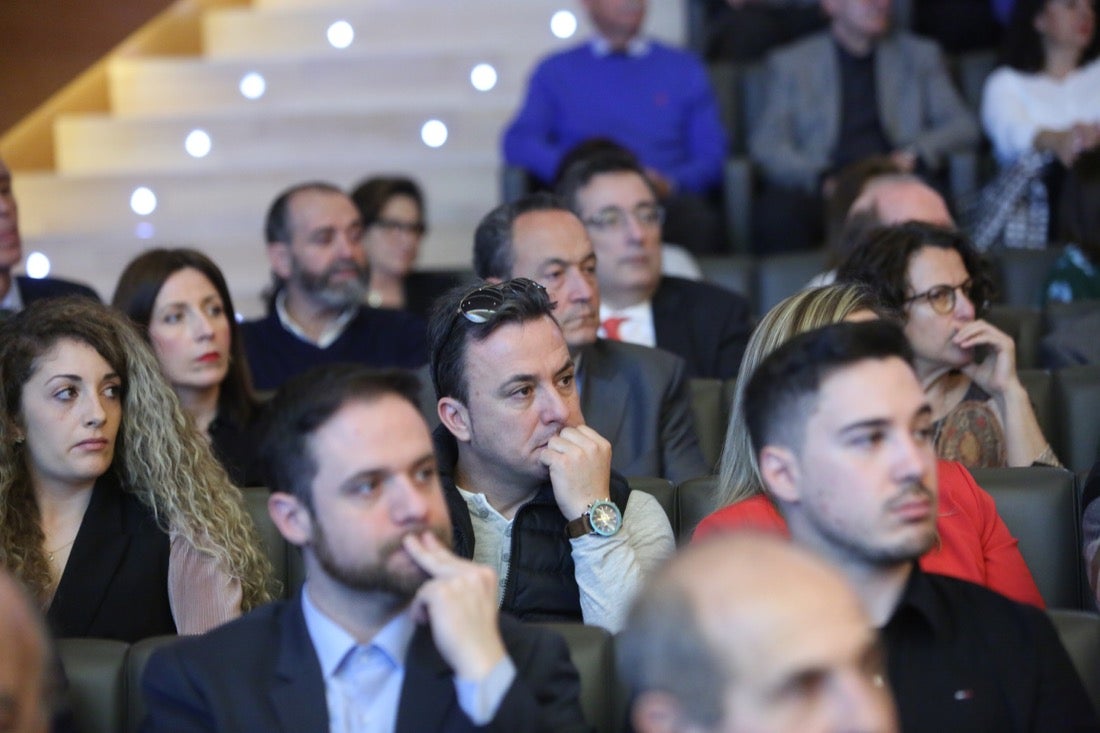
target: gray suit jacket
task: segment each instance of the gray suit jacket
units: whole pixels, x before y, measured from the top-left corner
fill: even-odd
[[[768,91],[764,109],[749,140],[752,159],[762,167],[768,179],[779,185],[815,189],[820,175],[828,168],[840,126],[841,90],[836,48],[831,33],[827,30],[775,51],[768,59]],[[879,42],[875,52],[875,70],[879,118],[886,137],[896,149],[908,149],[916,152],[930,169],[942,165],[944,154],[977,143],[979,132],[976,120],[966,107],[949,77],[937,44],[900,31]]]
[[[625,476],[646,476],[661,477],[677,482],[712,473],[711,467],[707,466],[698,442],[683,359],[664,350],[601,339],[581,350],[579,382],[581,407],[586,423],[612,443],[612,468]]]

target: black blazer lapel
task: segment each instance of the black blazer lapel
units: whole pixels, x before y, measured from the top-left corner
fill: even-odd
[[[87,636],[127,550],[132,537],[125,531],[120,486],[104,478],[96,483],[47,616],[53,628],[64,629],[67,636]]]
[[[453,678],[453,671],[440,655],[431,637],[430,626],[420,625],[412,637],[406,660],[405,678],[398,709],[396,733],[420,733],[445,730],[444,724],[458,706]]]
[[[305,731],[328,731],[329,722],[326,692],[319,661],[305,624],[300,592],[288,601],[289,608],[280,620],[281,630],[280,646],[270,694],[272,704],[283,731],[294,733]],[[232,660],[227,660],[226,664],[233,664]]]
[[[606,353],[605,342],[598,341],[584,349],[581,361],[581,376],[583,381],[580,396],[581,408],[586,424],[614,444],[619,436],[626,411],[628,395],[627,383],[621,377],[617,378],[615,366]]]

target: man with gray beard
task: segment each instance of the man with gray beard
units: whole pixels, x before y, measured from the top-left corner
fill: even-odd
[[[923,572],[915,561],[937,542],[938,491],[931,408],[912,367],[912,352],[902,331],[893,323],[877,321],[837,324],[796,336],[759,364],[746,389],[745,416],[763,482],[785,517],[793,539],[833,564],[848,577],[881,634],[887,651],[889,683],[895,694],[902,731],[997,733],[1005,731],[1098,731],[1100,724],[1050,620],[1043,612],[967,582]]]
[[[277,288],[268,316],[242,324],[241,332],[255,387],[263,391],[278,388],[285,380],[313,366],[326,363],[355,362],[369,366],[415,368],[426,362],[425,325],[419,318],[401,311],[368,308],[364,303],[368,280],[368,264],[362,242],[364,227],[356,206],[342,190],[326,182],[310,182],[292,186],[277,197],[269,209],[265,225],[268,257]]]

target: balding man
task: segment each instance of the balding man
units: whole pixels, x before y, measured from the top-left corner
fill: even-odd
[[[49,728],[50,716],[48,702],[50,670],[47,637],[40,619],[22,589],[6,570],[0,569],[0,730],[15,733],[45,733]]]
[[[819,560],[781,540],[746,532],[692,545],[657,574],[636,603],[620,639],[620,669],[634,692],[630,718],[637,733],[688,731],[831,733],[888,733],[897,730],[896,714],[886,685],[883,653],[867,614],[842,576]]]

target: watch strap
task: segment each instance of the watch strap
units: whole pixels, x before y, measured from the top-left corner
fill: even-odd
[[[589,507],[581,516],[567,523],[565,527],[565,533],[568,539],[574,539],[589,534],[594,533],[589,514],[591,510]]]

